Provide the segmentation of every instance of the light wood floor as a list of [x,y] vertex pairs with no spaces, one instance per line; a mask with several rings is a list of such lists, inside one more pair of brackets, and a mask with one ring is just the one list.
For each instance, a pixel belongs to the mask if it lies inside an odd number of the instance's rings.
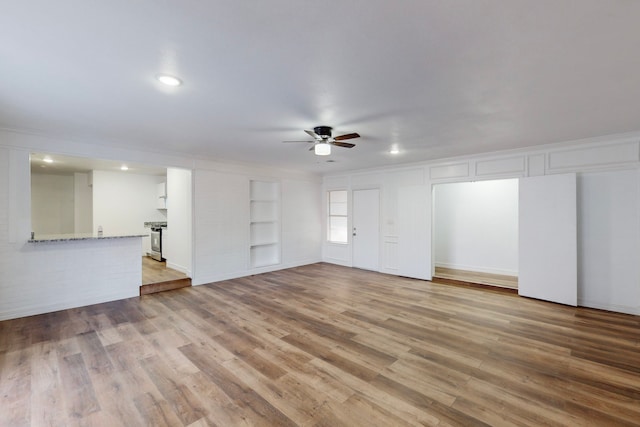
[[179,271],[167,267],[165,261],[160,262],[146,256],[142,257],[142,285],[159,283],[187,278],[187,275]]
[[564,306],[522,298],[508,292],[431,283],[325,264],[313,265],[0,323],[0,424],[4,426],[46,425],[83,426],[361,426],[437,425],[442,426],[511,425],[540,426],[637,426],[640,422],[640,317]]
[[434,278],[441,278],[463,282],[479,284],[502,287],[512,289],[518,289],[518,277],[514,276],[486,273],[439,267],[435,267]]

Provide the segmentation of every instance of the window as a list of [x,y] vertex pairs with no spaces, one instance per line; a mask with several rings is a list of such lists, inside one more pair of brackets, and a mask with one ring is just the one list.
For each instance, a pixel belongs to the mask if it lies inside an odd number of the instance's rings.
[[328,194],[328,235],[327,237],[329,242],[346,244],[348,241],[347,218],[347,190],[340,190],[338,191],[329,191]]

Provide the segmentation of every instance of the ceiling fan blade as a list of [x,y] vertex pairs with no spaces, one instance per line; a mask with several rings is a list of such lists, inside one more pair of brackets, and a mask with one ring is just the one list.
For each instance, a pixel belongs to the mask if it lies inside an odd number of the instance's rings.
[[321,139],[314,131],[310,130],[304,130],[304,132],[305,132],[309,135],[316,140],[320,140]]
[[346,148],[351,148],[355,146],[355,144],[342,142],[336,141],[332,142],[329,144],[333,145]]
[[334,137],[333,139],[336,141],[348,140],[349,139],[359,138],[361,136],[357,133],[349,133],[351,134],[346,134]]
[[314,143],[317,141],[299,140],[293,140],[289,141],[281,141],[284,143]]

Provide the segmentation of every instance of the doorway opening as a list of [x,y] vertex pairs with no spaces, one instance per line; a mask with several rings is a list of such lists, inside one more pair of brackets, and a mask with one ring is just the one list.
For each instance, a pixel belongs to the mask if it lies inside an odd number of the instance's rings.
[[504,179],[500,180],[438,184],[433,186],[433,221],[434,279],[440,279],[514,289],[518,289],[518,179]]

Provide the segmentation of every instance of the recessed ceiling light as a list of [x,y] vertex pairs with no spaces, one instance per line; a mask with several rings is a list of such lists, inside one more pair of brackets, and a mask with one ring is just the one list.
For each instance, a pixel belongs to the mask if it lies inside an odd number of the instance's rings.
[[48,156],[47,156],[43,158],[43,161],[47,163],[53,163],[53,159],[52,159]]
[[127,165],[123,165],[119,168],[123,171],[127,171],[129,169]]
[[170,75],[164,74],[159,74],[156,76],[157,80],[166,85],[171,86],[178,86],[182,85],[182,81],[178,78]]
[[391,154],[399,154],[400,151],[397,145],[398,144],[393,144],[389,152]]

